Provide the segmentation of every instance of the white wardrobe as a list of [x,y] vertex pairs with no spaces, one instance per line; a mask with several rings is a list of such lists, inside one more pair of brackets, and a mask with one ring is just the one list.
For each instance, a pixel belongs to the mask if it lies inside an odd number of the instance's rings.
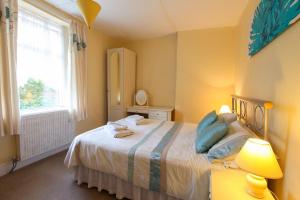
[[136,53],[125,48],[116,48],[107,50],[107,87],[108,109],[108,121],[115,121],[125,117],[127,113],[127,107],[133,105],[133,97],[135,92],[136,76]]

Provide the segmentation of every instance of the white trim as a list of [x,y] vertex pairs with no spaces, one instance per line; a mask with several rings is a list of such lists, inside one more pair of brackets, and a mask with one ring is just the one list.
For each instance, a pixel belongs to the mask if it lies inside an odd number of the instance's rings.
[[33,157],[26,160],[21,160],[23,161],[18,162],[16,169],[17,170],[27,166],[34,163],[38,161],[46,158],[56,154],[65,150],[69,148],[70,144],[69,142],[68,144],[66,144],[53,150],[47,152],[39,155],[33,156]]
[[[60,147],[42,154],[38,155],[26,160],[20,161],[17,164],[17,166],[15,170],[18,170],[22,168],[32,164],[36,162],[51,156],[68,149],[70,145],[70,143],[69,143]],[[8,174],[11,169],[12,166],[13,165],[9,162],[1,164],[0,165],[0,177],[5,175]]]

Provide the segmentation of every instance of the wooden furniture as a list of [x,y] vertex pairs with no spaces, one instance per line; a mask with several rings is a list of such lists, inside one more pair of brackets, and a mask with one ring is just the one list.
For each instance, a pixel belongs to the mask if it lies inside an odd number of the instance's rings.
[[143,106],[129,106],[127,109],[127,113],[130,114],[141,114],[151,119],[155,119],[162,120],[171,121],[172,119],[172,113],[174,109],[175,108],[169,107],[161,107]]
[[[211,193],[210,195],[212,200],[259,200],[258,198],[253,197],[247,193],[246,188],[246,172],[242,171],[243,170],[231,169],[227,169],[223,170],[212,170],[211,173]],[[269,190],[267,190],[266,195],[266,197],[260,200],[273,200],[274,200],[273,196]]]
[[108,110],[108,121],[115,121],[125,117],[127,113],[126,110],[127,107],[132,105],[132,96],[134,95],[135,91],[136,64],[136,55],[134,52],[124,48],[118,48],[114,49],[109,49],[107,52],[107,88]]

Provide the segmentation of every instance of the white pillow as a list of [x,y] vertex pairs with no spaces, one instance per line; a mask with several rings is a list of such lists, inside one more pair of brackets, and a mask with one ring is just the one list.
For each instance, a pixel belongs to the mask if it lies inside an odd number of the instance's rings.
[[222,113],[224,114],[219,114],[218,116],[218,120],[222,121],[228,124],[229,124],[237,120],[237,115],[234,113]]
[[228,129],[228,131],[227,136],[231,135],[237,132],[243,132],[251,134],[253,137],[257,137],[257,135],[251,130],[247,127],[241,122],[237,120],[229,124]]

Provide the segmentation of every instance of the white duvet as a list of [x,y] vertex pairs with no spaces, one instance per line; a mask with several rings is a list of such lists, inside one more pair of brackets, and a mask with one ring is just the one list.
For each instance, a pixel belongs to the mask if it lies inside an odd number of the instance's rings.
[[116,176],[137,186],[153,191],[162,192],[177,198],[184,199],[207,200],[209,195],[209,184],[210,164],[205,154],[196,154],[194,143],[196,135],[196,124],[180,124],[167,121],[149,120],[147,124],[135,126],[127,123],[124,119],[117,122],[128,126],[136,134],[122,138],[115,138],[102,127],[89,131],[76,137],[70,147],[65,160],[65,164],[69,167],[73,167],[82,165],[88,168],[96,170]]

